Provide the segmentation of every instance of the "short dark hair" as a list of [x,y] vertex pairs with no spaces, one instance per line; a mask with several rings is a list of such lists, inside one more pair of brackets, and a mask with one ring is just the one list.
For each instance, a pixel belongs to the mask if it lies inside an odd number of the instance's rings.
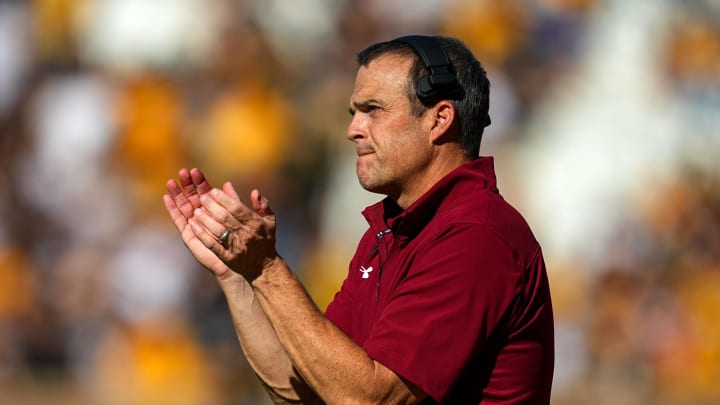
[[[489,111],[489,90],[490,84],[485,70],[465,44],[460,39],[442,36],[434,36],[440,43],[447,53],[455,70],[459,84],[464,90],[464,97],[457,100],[449,100],[454,104],[460,124],[460,137],[459,141],[463,149],[469,156],[474,157],[478,156],[484,128],[490,124]],[[357,60],[359,66],[366,66],[375,59],[383,55],[390,54],[413,57],[413,63],[410,70],[406,89],[406,93],[412,104],[414,114],[419,115],[433,105],[425,105],[416,95],[416,83],[423,76],[429,73],[422,61],[415,53],[412,47],[405,42],[397,40],[375,43],[358,53]]]

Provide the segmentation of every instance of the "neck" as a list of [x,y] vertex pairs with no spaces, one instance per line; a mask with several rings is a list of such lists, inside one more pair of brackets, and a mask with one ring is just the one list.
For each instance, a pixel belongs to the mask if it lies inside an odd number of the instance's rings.
[[439,181],[449,173],[472,159],[463,153],[452,153],[450,154],[440,154],[435,157],[424,171],[422,175],[418,177],[418,181],[414,182],[408,186],[408,188],[399,194],[397,198],[394,198],[396,202],[403,210],[408,208]]

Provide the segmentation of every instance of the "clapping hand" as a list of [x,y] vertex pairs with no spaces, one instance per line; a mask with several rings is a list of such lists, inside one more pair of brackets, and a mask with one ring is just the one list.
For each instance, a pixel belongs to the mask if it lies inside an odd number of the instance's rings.
[[197,260],[220,279],[232,277],[232,273],[240,274],[250,282],[259,275],[263,269],[271,265],[280,258],[275,247],[276,218],[267,201],[257,190],[253,190],[250,195],[251,208],[242,203],[237,193],[230,182],[224,183],[222,189],[212,188],[199,169],[183,169],[179,171],[180,185],[174,180],[169,180],[166,184],[169,193],[163,197],[166,208],[176,226],[181,233],[183,240]]

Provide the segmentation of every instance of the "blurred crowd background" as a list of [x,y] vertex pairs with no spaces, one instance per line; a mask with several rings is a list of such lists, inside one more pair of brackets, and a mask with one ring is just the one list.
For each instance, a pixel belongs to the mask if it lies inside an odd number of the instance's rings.
[[180,405],[267,404],[266,397],[239,350],[224,299],[209,273],[202,270],[185,250],[162,205],[163,184],[182,167],[201,167],[215,186],[231,179],[242,196],[257,186],[279,214],[279,249],[323,309],[344,277],[354,247],[366,225],[359,211],[382,196],[365,193],[354,175],[354,147],[344,138],[357,51],[372,43],[409,33],[435,33],[459,36],[474,50],[491,77],[491,125],[486,132],[480,154],[495,156],[500,192],[525,215],[545,250],[556,314],[557,360],[552,404],[711,404],[720,401],[720,129],[720,2],[716,0],[150,0],[0,0],[0,404]]

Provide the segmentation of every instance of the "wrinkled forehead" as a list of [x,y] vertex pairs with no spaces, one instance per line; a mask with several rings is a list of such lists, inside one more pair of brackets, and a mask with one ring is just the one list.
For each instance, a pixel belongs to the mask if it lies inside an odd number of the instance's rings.
[[408,77],[413,60],[412,57],[393,54],[385,54],[371,61],[366,66],[360,66],[356,75],[351,101],[359,101],[374,97],[379,94],[388,95],[394,93],[405,96],[409,81]]

